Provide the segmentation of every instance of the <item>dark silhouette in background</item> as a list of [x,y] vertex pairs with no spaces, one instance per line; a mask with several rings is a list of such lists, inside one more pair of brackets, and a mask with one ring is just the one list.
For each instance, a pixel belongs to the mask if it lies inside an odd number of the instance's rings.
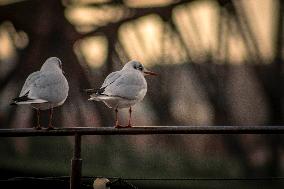
[[[181,107],[176,99],[183,99],[181,105],[189,105],[196,100],[192,97],[195,93],[201,101],[206,99],[211,109],[209,115],[211,122],[198,122],[199,126],[203,124],[222,125],[283,125],[283,33],[284,1],[278,0],[275,34],[274,39],[274,58],[270,60],[264,59],[255,35],[249,22],[249,17],[242,4],[232,0],[217,0],[219,18],[217,26],[217,49],[215,53],[209,51],[199,60],[192,57],[192,50],[198,48],[184,39],[187,29],[180,30],[173,18],[174,9],[181,6],[187,7],[198,0],[186,0],[174,1],[162,6],[153,6],[133,7],[129,6],[123,1],[94,2],[86,5],[90,8],[97,8],[103,10],[107,7],[125,7],[125,15],[115,21],[96,26],[93,30],[86,33],[78,32],[75,26],[66,17],[66,9],[72,5],[76,5],[76,1],[43,0],[28,0],[0,6],[0,24],[7,25],[6,21],[10,21],[16,31],[24,31],[28,36],[28,45],[24,48],[17,48],[17,58],[13,60],[14,67],[0,79],[0,95],[13,83],[13,90],[18,93],[27,75],[40,68],[40,63],[50,56],[58,56],[62,61],[70,87],[68,99],[63,107],[58,109],[54,118],[56,126],[70,127],[75,126],[111,126],[114,122],[114,116],[111,111],[101,104],[94,104],[87,101],[87,96],[81,89],[99,86],[107,74],[121,67],[120,63],[124,63],[131,58],[119,38],[119,28],[126,23],[133,22],[142,17],[153,14],[161,18],[165,29],[161,44],[167,35],[175,36],[180,45],[184,50],[185,58],[182,64],[163,64],[169,58],[165,52],[162,57],[155,57],[155,64],[152,69],[159,74],[159,79],[152,80],[147,95],[147,110],[151,109],[154,117],[153,125],[196,125],[197,116],[201,111],[193,108],[190,112],[177,112]],[[196,147],[197,151],[205,156],[213,152],[237,159],[240,171],[244,176],[278,176],[283,175],[283,136],[252,136],[220,135],[219,137],[197,138],[198,142],[182,137],[172,137],[169,141],[166,136],[159,136],[157,141],[165,149],[174,150],[176,145],[182,145],[186,152],[184,159],[189,159],[194,152],[188,151],[186,146],[190,143],[204,145],[201,150]],[[107,56],[104,65],[97,70],[89,66],[84,56],[79,60],[74,51],[75,42],[91,36],[104,36],[107,40]],[[238,34],[243,42],[247,56],[241,65],[233,65],[229,55],[229,37],[231,33]],[[0,128],[13,127],[16,117],[21,117],[21,112],[12,107],[7,107],[0,115]],[[196,29],[198,18],[189,16],[190,24],[192,30]],[[103,149],[104,159],[113,155],[113,151]],[[112,144],[108,139],[100,139],[101,145]],[[36,116],[31,116],[29,126],[36,122]],[[139,142],[132,138],[123,141],[136,144]],[[216,56],[225,57],[221,60],[215,60]],[[64,120],[68,114],[69,122]],[[97,125],[91,125],[94,119]],[[140,37],[141,45],[144,39]],[[192,92],[188,89],[197,89]],[[135,34],[139,37],[139,31]],[[194,87],[188,88],[189,84]]]

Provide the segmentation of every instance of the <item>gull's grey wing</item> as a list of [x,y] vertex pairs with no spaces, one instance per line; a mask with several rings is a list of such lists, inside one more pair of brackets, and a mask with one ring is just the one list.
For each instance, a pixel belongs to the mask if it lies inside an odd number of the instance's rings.
[[104,81],[101,87],[99,88],[101,89],[88,89],[84,91],[88,93],[89,93],[91,97],[95,97],[101,94],[105,91],[105,88],[114,82],[121,76],[120,71],[115,71],[117,72],[113,72],[108,75]]
[[143,98],[146,93],[147,89],[147,84],[145,78],[140,74],[133,72],[123,72],[119,78],[118,78],[112,83],[106,87],[103,93],[104,94],[110,96],[118,96],[120,97],[129,99],[134,100],[138,99]]
[[99,95],[103,94],[103,91],[104,93],[106,87],[110,85],[114,82],[121,76],[120,71],[115,71],[117,72],[113,72],[108,75],[104,81],[102,85],[99,89],[87,89],[84,91],[88,93],[92,97],[88,100],[93,100],[93,98],[95,98]]
[[20,95],[20,97],[25,95],[30,89],[30,88],[35,81],[40,77],[40,71],[36,71],[29,75],[24,84],[21,91],[19,97]]
[[42,72],[38,78],[34,82],[31,86],[30,89],[30,93],[29,91],[28,97],[34,99],[40,99],[48,101],[48,102],[57,103],[61,102],[61,101],[66,99],[68,94],[69,88],[68,83],[66,79],[63,74],[54,73],[48,72]]
[[112,83],[121,76],[121,72],[120,74],[121,71],[115,71],[117,72],[113,72],[108,75],[104,81],[104,82],[101,87],[101,88],[105,88],[106,87]]

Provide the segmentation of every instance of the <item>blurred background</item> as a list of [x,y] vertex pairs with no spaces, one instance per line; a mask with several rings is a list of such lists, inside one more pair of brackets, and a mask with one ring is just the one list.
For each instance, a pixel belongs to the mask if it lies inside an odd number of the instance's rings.
[[[102,103],[86,101],[89,97],[81,91],[85,88],[98,88],[109,73],[119,69],[128,61],[134,59],[141,61],[148,69],[159,73],[159,77],[148,79],[148,93],[142,102],[134,106],[133,121],[135,125],[159,126],[186,125],[283,125],[284,112],[283,89],[283,53],[284,1],[278,0],[96,0],[0,0],[0,128],[30,128],[36,124],[35,112],[28,106],[10,107],[11,99],[18,95],[27,76],[40,68],[43,62],[50,56],[57,56],[62,60],[65,73],[70,86],[69,96],[64,105],[55,109],[54,122],[55,127],[112,127],[114,123],[114,112]],[[207,177],[276,177],[284,174],[284,160],[283,135],[165,135],[161,136],[97,136],[83,137],[83,175],[93,176],[146,177],[162,178]],[[0,175],[3,179],[16,176],[56,176],[69,174],[73,140],[67,137],[36,137],[34,138],[0,138]],[[143,187],[160,186],[167,188],[283,188],[283,182],[207,182],[137,182]],[[121,122],[127,124],[127,109],[120,111]],[[42,125],[47,125],[48,112],[42,112]]]

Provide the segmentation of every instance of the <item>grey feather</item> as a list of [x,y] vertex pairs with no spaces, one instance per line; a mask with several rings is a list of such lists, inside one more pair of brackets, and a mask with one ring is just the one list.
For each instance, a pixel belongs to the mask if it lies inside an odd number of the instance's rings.
[[[135,100],[139,98],[142,94],[141,93],[146,93],[147,89],[147,85],[146,81],[144,77],[134,72],[130,72],[122,70],[120,72],[120,77],[118,78],[112,83],[106,87],[103,93],[104,94],[110,96],[116,96],[129,99],[131,100]],[[144,97],[145,94],[142,96]]]
[[29,75],[24,84],[21,91],[19,96],[23,96],[29,91],[31,86],[35,81],[36,80],[40,78],[40,71],[36,71]]
[[61,74],[58,74],[50,72],[43,72],[38,79],[36,79],[30,87],[30,92],[28,96],[31,98],[36,99],[41,99],[45,100],[49,102],[58,103],[64,99],[67,93],[69,88],[67,84],[66,86],[67,81],[65,77]]
[[105,88],[106,87],[112,83],[121,76],[120,71],[115,71],[117,72],[113,72],[108,75],[104,81],[104,82],[101,87],[101,88]]

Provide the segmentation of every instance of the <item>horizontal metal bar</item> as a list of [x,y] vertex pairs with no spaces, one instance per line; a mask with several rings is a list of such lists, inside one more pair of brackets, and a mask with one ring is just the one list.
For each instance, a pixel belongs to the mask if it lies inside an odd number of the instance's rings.
[[[109,177],[105,177],[112,180],[119,179],[121,179],[127,181],[279,181],[283,182],[284,181],[284,177],[233,177],[199,177],[179,178],[171,178],[173,177],[167,178],[157,178],[149,177],[145,178],[143,177],[139,178],[135,178],[131,177],[131,178],[110,177]],[[15,181],[32,181],[30,182],[37,181],[64,181],[69,182],[70,176],[57,176],[53,177],[16,177],[5,179],[0,180],[0,183],[10,181],[10,182]],[[83,176],[80,178],[88,182],[88,180],[93,181],[98,176]]]
[[37,130],[33,128],[2,129],[0,129],[0,137],[20,137],[43,136],[72,136],[76,134],[85,135],[140,135],[163,134],[284,134],[284,126],[136,126],[138,127],[126,128],[102,127],[78,127],[60,128],[56,128],[51,130],[45,129]]
[[246,177],[240,178],[242,177],[238,178],[237,177],[229,178],[231,177],[225,178],[220,177],[222,178],[214,177],[216,178],[209,177],[211,178],[207,177],[209,178],[126,178],[122,180],[135,181],[274,181],[284,181],[284,177],[262,177],[244,178]]

